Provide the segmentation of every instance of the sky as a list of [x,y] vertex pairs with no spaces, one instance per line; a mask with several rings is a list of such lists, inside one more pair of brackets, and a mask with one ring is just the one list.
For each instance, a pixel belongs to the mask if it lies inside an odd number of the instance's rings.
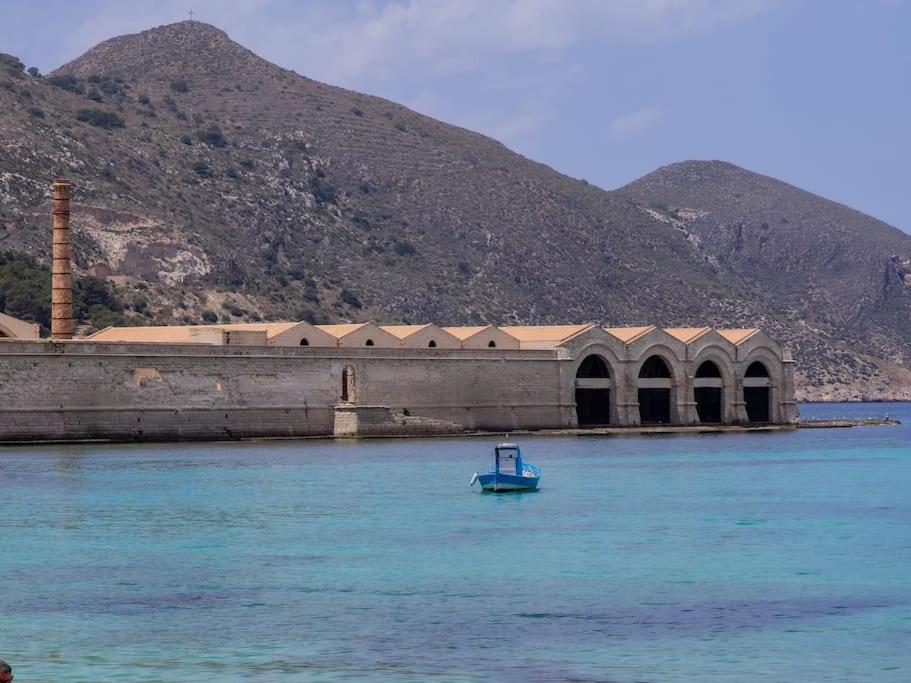
[[45,72],[72,59],[102,40],[190,17],[216,25],[240,43],[273,62],[314,79],[391,99],[438,119],[490,135],[524,155],[606,189],[615,189],[661,166],[688,159],[721,159],[780,179],[862,211],[911,233],[911,0],[235,0],[148,0],[142,3],[102,0],[0,1],[0,49]]

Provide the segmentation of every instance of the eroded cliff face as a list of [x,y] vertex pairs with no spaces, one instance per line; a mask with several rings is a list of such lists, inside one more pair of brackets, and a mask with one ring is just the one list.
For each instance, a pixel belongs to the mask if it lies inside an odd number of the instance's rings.
[[206,311],[235,322],[263,318],[505,324],[599,321],[609,324],[759,326],[791,346],[798,364],[802,397],[905,397],[911,357],[911,238],[861,213],[721,161],[669,165],[616,192],[605,192],[515,154],[489,138],[424,117],[388,101],[318,83],[270,64],[201,22],[183,22],[107,41],[44,79],[6,68],[0,72],[0,247],[48,258],[48,189],[53,176],[66,175],[75,182],[73,218],[77,270],[107,277],[144,303],[143,315],[157,322],[198,322]]

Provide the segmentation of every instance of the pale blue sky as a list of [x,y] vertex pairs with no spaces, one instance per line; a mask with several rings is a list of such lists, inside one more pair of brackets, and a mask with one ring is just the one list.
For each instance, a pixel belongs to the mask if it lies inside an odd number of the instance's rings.
[[316,79],[386,97],[443,120],[489,134],[521,153],[610,190],[662,165],[686,159],[723,159],[778,178],[859,209],[911,232],[911,196],[908,171],[911,152],[911,1],[907,0],[390,0],[386,1],[300,0],[172,0],[139,3],[99,0],[16,3],[1,1],[0,48],[46,71],[74,57],[104,38],[186,18],[189,10],[271,61]]

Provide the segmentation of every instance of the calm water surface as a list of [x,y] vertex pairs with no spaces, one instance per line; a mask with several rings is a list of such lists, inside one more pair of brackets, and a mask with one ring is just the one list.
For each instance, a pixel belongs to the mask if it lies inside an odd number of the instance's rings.
[[543,469],[540,493],[492,496],[468,489],[471,472],[489,468],[492,439],[462,439],[15,448],[0,449],[0,656],[14,664],[17,681],[363,681],[910,681],[911,672],[911,404],[803,405],[804,416],[895,415],[904,426],[766,434],[629,437],[523,437],[525,457]]

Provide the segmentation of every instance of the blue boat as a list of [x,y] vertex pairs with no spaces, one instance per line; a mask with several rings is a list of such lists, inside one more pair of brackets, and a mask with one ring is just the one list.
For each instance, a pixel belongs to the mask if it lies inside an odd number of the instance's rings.
[[523,461],[520,449],[517,444],[509,442],[499,443],[495,448],[495,460],[494,469],[487,474],[474,473],[470,481],[470,487],[479,481],[484,491],[503,492],[512,492],[533,491],[537,489],[540,478],[540,471],[538,467]]

